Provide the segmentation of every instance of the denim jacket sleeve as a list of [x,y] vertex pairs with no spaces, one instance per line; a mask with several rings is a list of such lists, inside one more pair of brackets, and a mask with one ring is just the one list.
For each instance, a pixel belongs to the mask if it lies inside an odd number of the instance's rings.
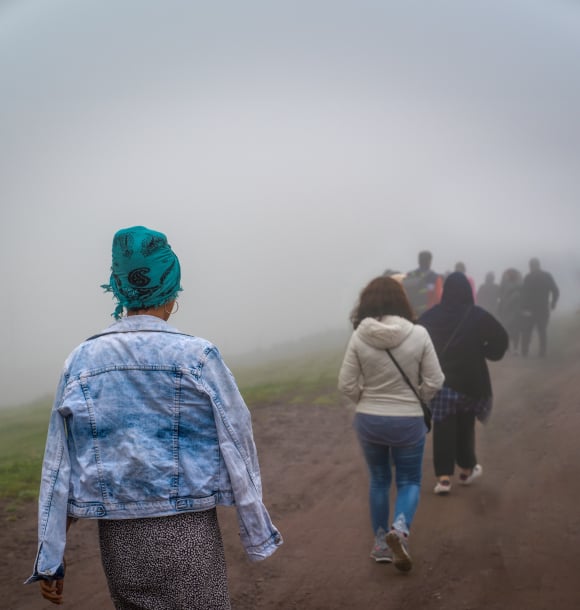
[[201,380],[211,400],[222,454],[230,477],[240,528],[241,541],[249,558],[253,561],[262,560],[271,555],[282,542],[281,535],[272,523],[269,515],[262,501],[262,488],[257,453],[253,437],[251,415],[240,393],[232,374],[223,361],[215,346],[208,354],[201,372]]
[[26,582],[27,584],[39,580],[56,580],[64,577],[64,553],[66,541],[67,506],[71,466],[67,443],[66,420],[58,409],[65,389],[66,381],[64,373],[60,380],[51,414],[42,470],[39,503],[38,526],[38,548],[33,573]]

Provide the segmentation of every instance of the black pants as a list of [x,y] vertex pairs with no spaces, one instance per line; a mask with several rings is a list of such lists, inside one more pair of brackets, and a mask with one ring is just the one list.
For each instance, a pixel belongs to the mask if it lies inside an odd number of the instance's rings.
[[435,473],[437,477],[453,475],[456,463],[461,469],[471,470],[477,463],[475,452],[475,414],[467,412],[449,416],[442,421],[434,422],[433,431],[433,453]]
[[547,340],[547,329],[549,318],[549,311],[543,312],[534,312],[528,316],[524,316],[522,331],[522,355],[527,357],[534,328],[537,329],[539,344],[539,356],[543,358],[546,354]]

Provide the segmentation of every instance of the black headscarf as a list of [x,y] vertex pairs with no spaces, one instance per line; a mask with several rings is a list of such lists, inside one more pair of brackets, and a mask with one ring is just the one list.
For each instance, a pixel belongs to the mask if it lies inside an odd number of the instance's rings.
[[473,291],[469,282],[464,273],[460,272],[452,272],[446,279],[444,283],[441,304],[448,308],[459,308],[464,310],[466,306],[474,305]]
[[440,360],[451,345],[457,343],[461,338],[456,331],[460,325],[462,326],[473,308],[474,302],[472,289],[466,276],[460,272],[453,272],[445,280],[442,294],[441,303],[428,310],[419,318],[418,323],[426,327],[430,335]]

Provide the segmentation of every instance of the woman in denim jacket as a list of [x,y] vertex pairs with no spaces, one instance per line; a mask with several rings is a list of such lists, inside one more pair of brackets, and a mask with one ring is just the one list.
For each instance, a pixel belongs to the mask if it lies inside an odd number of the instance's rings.
[[118,231],[113,240],[111,278],[105,289],[112,292],[118,303],[114,315],[117,321],[107,329],[79,345],[66,360],[52,411],[44,458],[39,503],[39,545],[33,573],[27,582],[40,581],[42,596],[57,604],[62,603],[66,530],[78,518],[98,519],[102,563],[115,608],[230,609],[223,544],[216,515],[216,505],[236,505],[242,543],[251,561],[269,557],[283,541],[263,505],[259,467],[249,412],[231,374],[214,345],[203,339],[181,333],[167,323],[180,291],[180,264],[163,234],[139,226]]

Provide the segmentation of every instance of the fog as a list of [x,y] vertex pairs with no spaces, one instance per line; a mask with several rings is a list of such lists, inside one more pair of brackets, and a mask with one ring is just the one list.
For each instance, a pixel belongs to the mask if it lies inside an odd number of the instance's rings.
[[530,256],[538,256],[562,288],[561,311],[579,306],[580,128],[580,5],[571,1],[506,0],[421,2],[410,0],[390,1],[227,2],[64,0],[0,1],[0,266],[4,320],[1,331],[0,405],[24,402],[53,391],[65,357],[82,339],[112,323],[113,300],[99,288],[109,278],[111,239],[118,228],[141,224],[165,232],[182,263],[180,310],[170,323],[215,342],[227,359],[317,333],[347,328],[349,313],[363,284],[388,268],[407,271],[415,267],[418,250],[431,249],[434,269],[443,273],[461,259],[479,286],[487,271],[515,266],[525,273]]

